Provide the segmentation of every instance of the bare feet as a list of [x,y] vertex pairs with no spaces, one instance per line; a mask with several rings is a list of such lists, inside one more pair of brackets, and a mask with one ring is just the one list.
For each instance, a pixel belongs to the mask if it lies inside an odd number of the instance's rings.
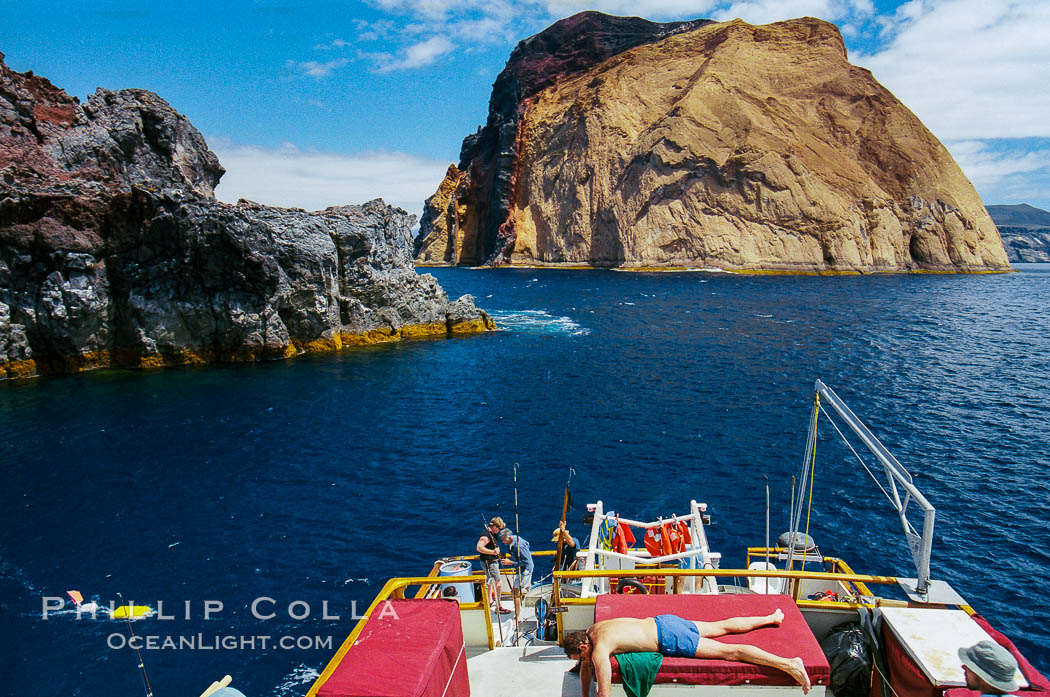
[[784,612],[778,607],[769,617],[769,623],[775,626],[779,626],[782,622],[784,618]]
[[804,663],[801,658],[797,657],[791,659],[787,659],[789,666],[786,671],[801,685],[803,694],[808,694],[811,687],[811,681],[805,668]]

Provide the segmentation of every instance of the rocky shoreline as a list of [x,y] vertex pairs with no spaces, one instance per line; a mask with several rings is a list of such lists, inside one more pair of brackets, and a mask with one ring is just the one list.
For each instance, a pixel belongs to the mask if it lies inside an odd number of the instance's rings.
[[84,105],[39,76],[11,71],[0,56],[0,379],[75,372],[109,366],[146,368],[225,361],[256,361],[413,338],[469,334],[495,329],[494,321],[466,295],[452,302],[433,276],[416,274],[411,258],[411,231],[416,216],[378,201],[315,212],[271,207],[245,201],[232,206],[215,200],[213,191],[224,171],[195,128],[157,95],[143,90],[97,91]]

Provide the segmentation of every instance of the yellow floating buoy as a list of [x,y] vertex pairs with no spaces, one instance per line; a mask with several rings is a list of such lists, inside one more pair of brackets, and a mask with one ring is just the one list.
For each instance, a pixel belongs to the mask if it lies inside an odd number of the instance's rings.
[[115,608],[110,616],[115,619],[136,619],[148,616],[153,612],[152,608],[146,605],[126,605]]

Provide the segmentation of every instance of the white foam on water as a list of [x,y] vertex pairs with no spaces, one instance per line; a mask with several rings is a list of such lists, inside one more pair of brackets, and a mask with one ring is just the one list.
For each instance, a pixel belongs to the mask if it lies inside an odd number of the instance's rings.
[[522,310],[518,311],[498,311],[491,314],[501,330],[543,334],[559,334],[571,336],[584,336],[590,334],[590,330],[581,326],[570,318],[565,316],[556,316],[544,310]]
[[319,671],[315,668],[300,664],[284,677],[281,683],[274,688],[273,695],[280,697],[295,695],[300,695],[305,692],[302,687],[310,685],[320,677]]
[[15,566],[4,559],[0,558],[0,578],[13,581],[22,587],[32,595],[42,595],[44,591],[33,584],[24,570]]

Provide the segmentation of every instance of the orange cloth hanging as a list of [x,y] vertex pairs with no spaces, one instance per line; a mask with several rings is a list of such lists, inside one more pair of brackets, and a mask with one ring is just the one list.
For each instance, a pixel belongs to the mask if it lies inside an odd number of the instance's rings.
[[635,543],[635,538],[628,525],[619,522],[618,516],[617,518],[616,529],[611,550],[622,554],[626,554],[631,546]]

